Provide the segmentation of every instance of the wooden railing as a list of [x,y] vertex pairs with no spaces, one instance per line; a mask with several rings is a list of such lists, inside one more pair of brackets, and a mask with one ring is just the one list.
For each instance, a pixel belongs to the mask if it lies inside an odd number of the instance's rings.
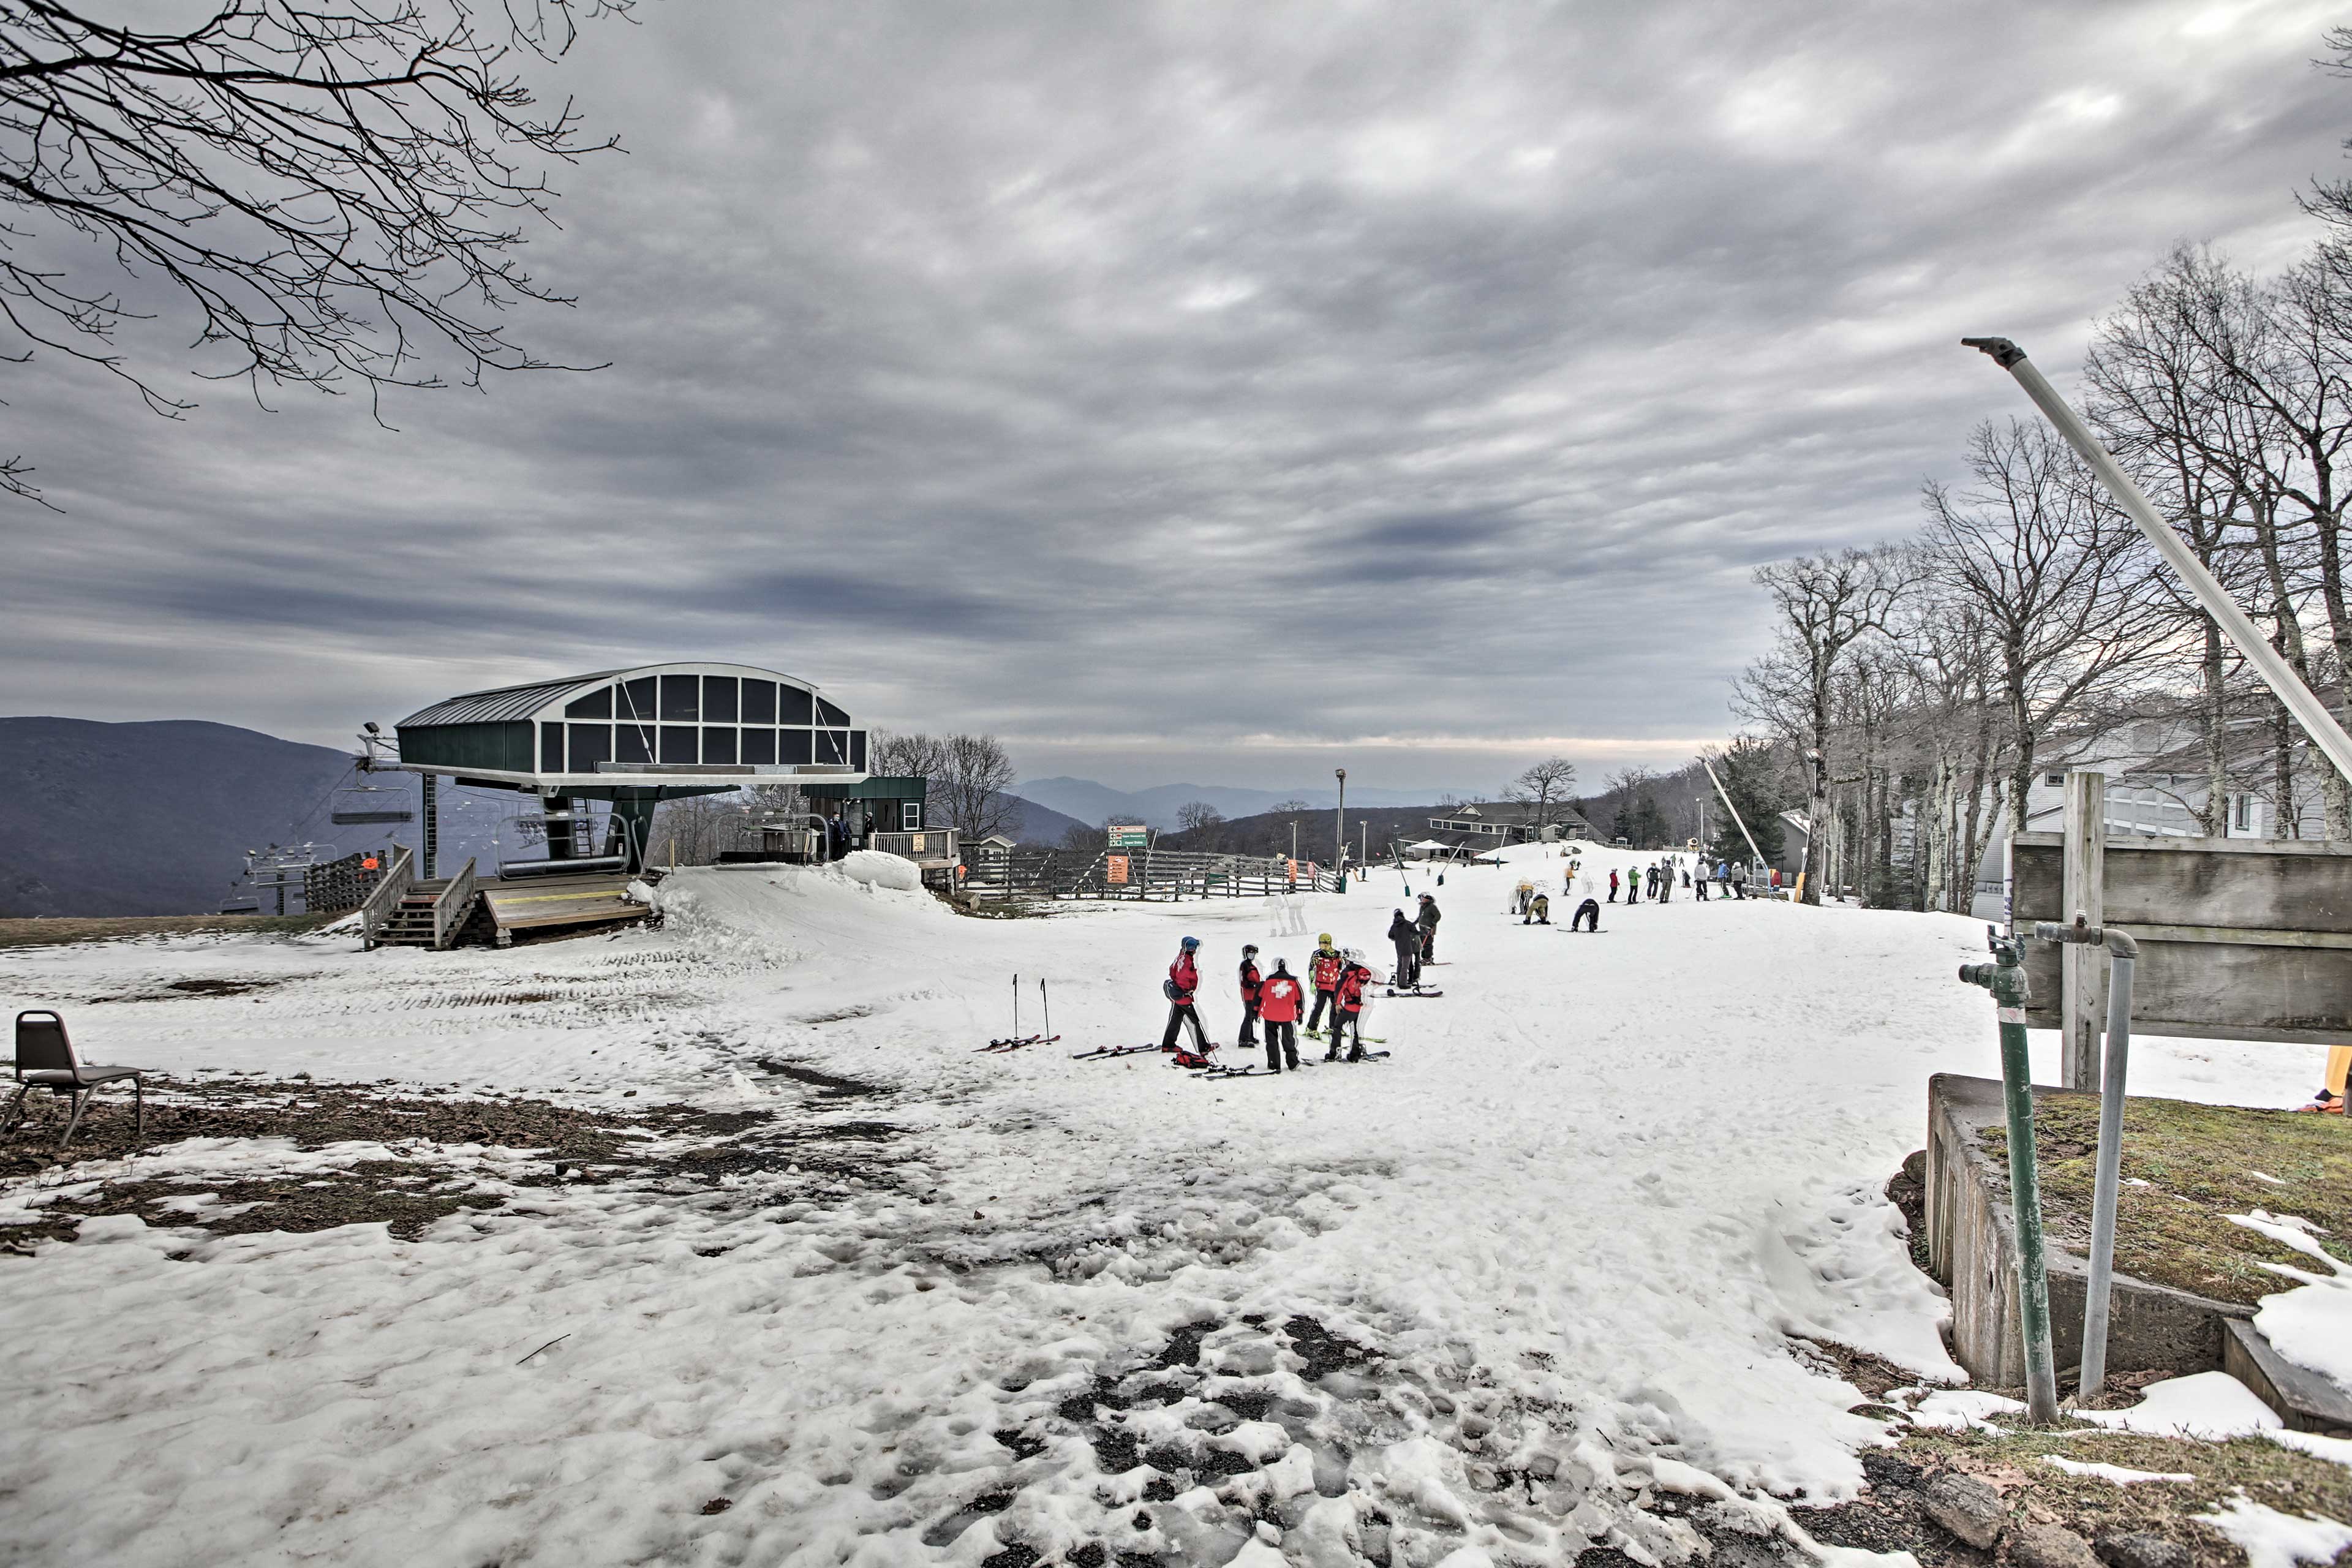
[[1334,873],[1307,862],[1298,863],[1295,878],[1287,858],[1152,849],[1113,854],[1100,851],[1090,857],[1066,850],[1016,848],[1003,858],[974,866],[966,887],[978,894],[1172,900],[1189,897],[1265,897],[1291,892],[1328,891],[1337,886]]
[[471,909],[477,888],[476,861],[470,858],[463,868],[436,897],[433,909],[434,949],[446,950]]
[[396,847],[391,865],[386,869],[381,880],[360,907],[364,948],[371,949],[377,945],[377,934],[404,894],[416,880],[412,852],[405,845]]

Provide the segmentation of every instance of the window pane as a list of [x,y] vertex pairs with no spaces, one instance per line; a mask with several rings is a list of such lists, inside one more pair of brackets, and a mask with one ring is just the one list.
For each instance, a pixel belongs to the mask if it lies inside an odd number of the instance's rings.
[[706,763],[735,763],[737,760],[737,731],[731,727],[706,726],[702,731],[702,761]]
[[740,721],[747,724],[772,724],[776,719],[776,686],[774,682],[745,679],[741,683]]
[[608,685],[570,702],[565,709],[566,716],[579,718],[610,718],[613,711],[613,689]]
[[616,760],[625,764],[637,764],[650,762],[649,744],[652,727],[630,723],[616,725],[617,748]]
[[628,681],[620,689],[620,710],[615,717],[651,721],[656,717],[656,681],[655,678],[647,677]]
[[736,721],[738,716],[737,706],[738,678],[704,677],[703,681],[703,710],[701,716],[705,721],[730,723]]
[[564,771],[564,727],[560,723],[544,723],[540,726],[540,771],[543,773],[561,773]]
[[772,764],[776,759],[775,731],[772,729],[746,728],[741,733],[740,762],[751,764]]
[[809,725],[813,721],[812,694],[803,689],[788,685],[780,687],[778,723],[784,725]]
[[697,731],[691,726],[665,726],[660,729],[660,762],[665,764],[690,764],[697,763]]
[[693,676],[664,676],[660,678],[661,720],[690,721],[699,718],[699,679]]
[[784,764],[807,764],[813,761],[812,747],[812,731],[805,730],[785,730],[779,732],[780,752],[778,761]]
[[845,711],[825,700],[818,697],[816,703],[822,724],[837,727],[846,727],[851,721]]
[[922,812],[923,805],[920,801],[901,801],[901,829],[908,832],[919,832],[923,830]]
[[574,724],[570,726],[569,746],[572,771],[583,773],[593,772],[597,763],[613,760],[613,726],[602,724]]
[[814,759],[817,763],[830,765],[846,765],[847,748],[843,732],[830,730],[819,730],[814,732]]
[[849,761],[852,767],[863,772],[866,765],[866,732],[861,730],[849,732]]

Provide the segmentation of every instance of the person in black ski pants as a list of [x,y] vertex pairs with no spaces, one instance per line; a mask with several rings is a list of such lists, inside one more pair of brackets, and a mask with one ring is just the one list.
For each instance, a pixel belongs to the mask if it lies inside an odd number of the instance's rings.
[[1189,1025],[1196,1052],[1205,1057],[1210,1049],[1194,1003],[1199,979],[1195,954],[1200,945],[1198,938],[1188,936],[1181,940],[1180,954],[1171,965],[1165,993],[1171,1005],[1160,1048],[1164,1051],[1175,1051],[1181,1030]]
[[1587,930],[1597,933],[1600,905],[1596,900],[1587,897],[1578,907],[1571,920],[1571,931]]
[[1405,914],[1401,908],[1393,911],[1392,921],[1387,933],[1395,952],[1394,983],[1398,987],[1410,987],[1418,984],[1419,958],[1419,928]]
[[1273,971],[1264,979],[1260,1004],[1265,1029],[1265,1046],[1269,1071],[1279,1072],[1286,1064],[1293,1072],[1299,1068],[1297,1040],[1297,1021],[1302,1005],[1305,987],[1286,968],[1286,961],[1277,957]]
[[1425,893],[1420,896],[1418,915],[1416,922],[1421,933],[1419,948],[1419,963],[1434,963],[1434,935],[1442,916],[1433,895]]
[[1239,970],[1239,986],[1243,1010],[1243,1016],[1236,1042],[1238,1047],[1250,1048],[1256,1044],[1255,1026],[1260,1016],[1263,980],[1255,960],[1256,945],[1244,945]]

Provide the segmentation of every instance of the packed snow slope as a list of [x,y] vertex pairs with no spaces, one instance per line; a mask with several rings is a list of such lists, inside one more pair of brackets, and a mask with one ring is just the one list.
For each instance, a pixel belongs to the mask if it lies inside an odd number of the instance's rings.
[[[1638,1510],[1651,1487],[1693,1490],[1694,1468],[1748,1494],[1843,1498],[1881,1429],[1793,1341],[1836,1341],[1951,1379],[1935,1329],[1944,1305],[1913,1269],[1883,1184],[1923,1137],[1928,1074],[1998,1070],[1990,1000],[1953,976],[1983,939],[1967,920],[1749,901],[1604,906],[1601,935],[1524,924],[1504,910],[1522,875],[1560,897],[1561,861],[1523,848],[1507,867],[1410,875],[1443,904],[1434,998],[1376,1000],[1366,1025],[1393,1056],[1280,1077],[1204,1082],[1152,1055],[1073,1062],[1072,1052],[1158,1038],[1160,980],[1181,934],[1199,935],[1212,1037],[1233,1038],[1240,944],[1302,969],[1321,928],[1384,968],[1399,874],[1302,902],[1307,935],[1274,936],[1265,901],[1065,907],[1046,920],[987,921],[834,872],[758,867],[683,873],[664,884],[661,931],[504,951],[358,952],[349,939],[153,941],[0,953],[8,1006],[62,1005],[88,1057],[160,1067],[499,1088],[617,1108],[664,1100],[893,1123],[897,1163],[871,1184],[820,1194],[790,1171],[731,1174],[716,1192],[592,1184],[520,1187],[529,1154],[456,1150],[505,1208],[443,1220],[411,1243],[373,1226],[218,1238],[108,1219],[0,1269],[5,1560],[50,1563],[976,1563],[1018,1542],[1052,1563],[1085,1547],[1210,1563],[1541,1561],[1608,1542],[1649,1563],[1693,1554],[1689,1527]],[[2318,1080],[2317,1049],[2144,1041],[2135,1088],[2250,1103],[2294,1104]],[[205,1180],[294,1170],[341,1152],[225,1145],[163,1150],[144,1164]],[[974,1048],[1009,1031],[1016,973],[1026,1033],[1045,980],[1060,1042],[995,1056]],[[875,1098],[814,1100],[779,1063],[881,1085]],[[194,1000],[161,988],[189,976],[275,981],[247,994]],[[0,1192],[0,1223],[28,1216],[41,1192]],[[1586,877],[1641,859],[1598,852]]]

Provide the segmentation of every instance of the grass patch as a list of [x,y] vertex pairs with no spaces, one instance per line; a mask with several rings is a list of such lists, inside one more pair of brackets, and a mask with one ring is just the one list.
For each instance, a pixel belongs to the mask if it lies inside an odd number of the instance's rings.
[[[2243,1553],[2225,1538],[2189,1516],[2213,1511],[2238,1491],[2294,1517],[2310,1513],[2338,1520],[2352,1518],[2352,1469],[2254,1436],[2215,1442],[2085,1429],[2064,1432],[1945,1432],[1914,1428],[1902,1439],[1901,1453],[1914,1463],[1966,1471],[2002,1489],[2016,1513],[2047,1517],[2089,1538],[2108,1531],[2147,1531],[2189,1546],[2200,1568],[2243,1563]],[[2047,1455],[2158,1473],[2186,1473],[2196,1479],[2187,1483],[2149,1481],[2123,1486],[2094,1477],[2074,1477],[2043,1461]]]
[[[2352,1132],[2340,1118],[2206,1105],[2160,1099],[2126,1100],[2115,1267],[2132,1277],[2225,1301],[2250,1304],[2289,1285],[2263,1263],[2314,1267],[2309,1258],[2223,1216],[2258,1209],[2305,1218],[2328,1233],[2315,1238],[2329,1254],[2352,1264]],[[2099,1101],[2090,1095],[2036,1094],[2036,1142],[2045,1226],[2053,1242],[2079,1255],[2088,1249]],[[2006,1130],[1998,1124],[1984,1129],[1980,1138],[1998,1172],[2006,1171]]]

